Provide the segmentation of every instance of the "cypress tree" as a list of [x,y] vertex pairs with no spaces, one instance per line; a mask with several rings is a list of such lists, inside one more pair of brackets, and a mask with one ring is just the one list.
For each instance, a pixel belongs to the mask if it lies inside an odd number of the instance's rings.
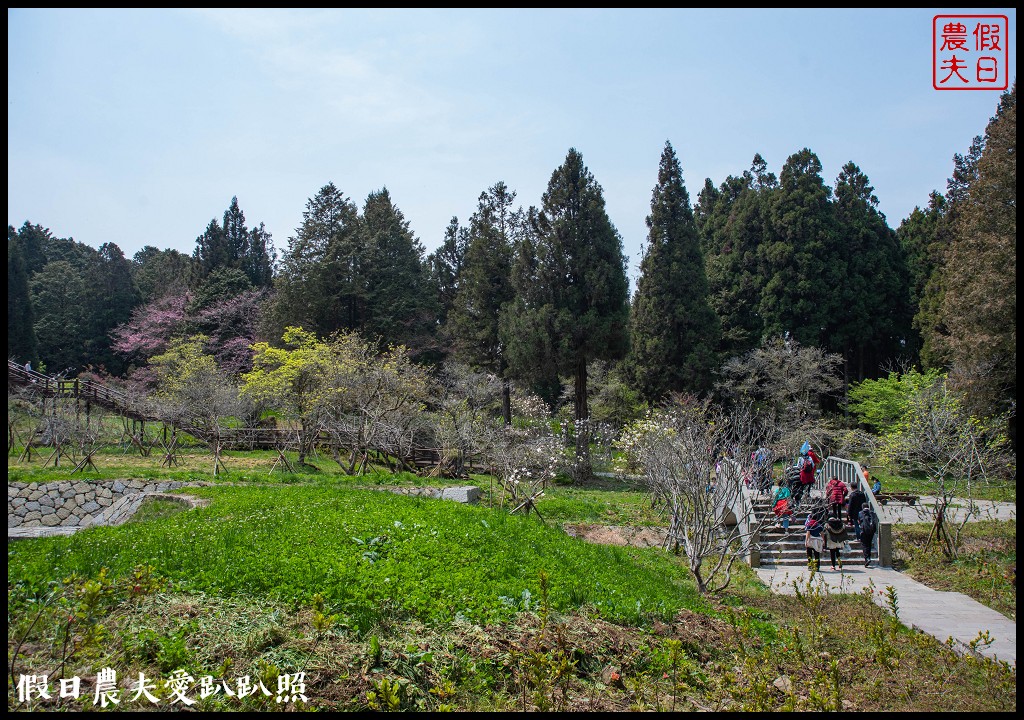
[[19,240],[14,228],[9,226],[8,257],[8,357],[20,361],[37,361],[37,345],[34,327],[34,314],[32,306],[28,274],[22,255]]
[[918,325],[914,319],[921,310],[927,282],[931,276],[940,253],[937,244],[943,241],[939,231],[944,227],[945,197],[934,190],[930,195],[927,208],[915,207],[909,216],[902,221],[896,232],[898,242],[907,266],[906,295],[909,318],[903,318],[907,326],[900,333],[906,338],[905,355],[911,366],[918,366],[921,360],[922,338]]
[[576,422],[576,480],[585,482],[592,474],[589,450],[587,379],[587,363],[595,359],[617,360],[623,357],[628,348],[628,283],[621,239],[606,212],[602,189],[584,164],[581,154],[573,147],[569,152],[564,163],[553,172],[542,200],[542,208],[537,220],[537,238],[535,272],[538,282],[530,296],[521,296],[512,309],[512,320],[507,326],[513,334],[506,343],[520,372],[529,375],[530,364],[546,357],[554,360],[560,372],[573,377],[574,415]]
[[230,262],[231,256],[227,246],[226,236],[223,229],[216,219],[211,219],[206,229],[196,240],[196,247],[193,255],[195,262],[195,281],[200,282],[208,276],[215,268],[227,266]]
[[427,260],[431,281],[437,299],[438,311],[438,321],[442,328],[446,326],[449,313],[453,307],[461,284],[461,279],[468,243],[468,229],[460,226],[458,218],[453,216],[445,232],[444,240],[439,248],[428,255]]
[[719,332],[718,320],[708,301],[708,285],[694,217],[679,161],[670,143],[666,142],[660,161],[657,184],[652,192],[651,213],[647,218],[648,242],[632,307],[632,350],[627,365],[631,382],[648,401],[657,402],[670,391],[699,393],[711,389],[712,369],[717,367],[716,355]]
[[424,264],[424,251],[420,242],[413,234],[402,212],[393,204],[388,189],[369,193],[363,209],[362,246],[365,250],[363,273],[366,290],[366,319],[361,328],[364,336],[391,345],[403,345],[409,348],[413,356],[422,359],[426,354],[434,352],[434,323],[436,308]]
[[448,316],[449,330],[458,358],[472,367],[487,370],[503,379],[502,413],[506,423],[511,423],[510,390],[507,375],[508,364],[499,332],[499,319],[503,308],[515,298],[515,292],[511,278],[513,234],[522,214],[511,210],[516,194],[502,182],[498,182],[479,196],[477,212],[471,218],[465,255],[459,279],[459,289]]
[[840,242],[839,249],[846,272],[841,284],[834,288],[843,309],[831,316],[827,331],[830,346],[843,354],[849,375],[851,370],[856,380],[863,380],[867,372],[873,376],[899,352],[902,338],[899,333],[907,324],[903,319],[909,312],[906,262],[895,235],[878,209],[878,201],[866,175],[854,163],[850,162],[843,167],[837,180],[834,205]]
[[775,176],[767,171],[764,159],[756,153],[750,170],[738,177],[729,176],[716,191],[708,179],[699,198],[698,217],[706,263],[710,302],[718,318],[721,330],[719,354],[724,358],[741,356],[760,345],[765,326],[759,312],[762,288],[765,284],[764,269],[758,257],[758,248],[765,236],[767,204],[776,185]]
[[301,223],[283,255],[280,272],[275,281],[277,292],[272,311],[271,336],[280,338],[286,326],[300,326],[325,336],[339,329],[355,330],[361,327],[365,314],[365,284],[361,274],[361,236],[359,212],[355,203],[341,193],[333,183],[327,183],[307,202]]
[[777,336],[789,332],[801,345],[826,346],[826,330],[832,317],[843,310],[835,290],[843,281],[847,270],[836,248],[836,229],[830,189],[822,181],[820,160],[807,148],[789,157],[780,175],[778,188],[772,191],[769,201],[768,220],[764,241],[758,246],[758,257],[763,270],[764,282],[761,293],[759,311],[764,323],[765,336]]
[[971,411],[986,416],[1014,408],[1016,393],[1016,84],[1001,97],[995,116],[986,127],[984,146],[967,189],[967,197],[954,221],[945,268],[945,293],[939,308],[939,317],[949,331],[938,338],[942,353],[951,363],[951,385],[964,393]]
[[953,235],[965,208],[971,203],[970,189],[978,175],[978,166],[984,147],[984,138],[976,135],[966,155],[955,154],[953,175],[947,181],[946,201],[936,229],[936,237],[931,246],[933,268],[925,285],[921,301],[914,319],[914,324],[922,337],[921,360],[924,367],[930,369],[949,369],[948,345],[943,340],[951,333],[942,310],[946,290],[947,278],[948,249],[953,241]]
[[131,265],[118,246],[113,243],[104,243],[84,273],[87,287],[91,290],[89,308],[90,339],[83,359],[87,362],[101,366],[117,376],[126,369],[124,359],[112,351],[110,332],[116,327],[128,321],[137,305],[141,302],[141,295],[133,282]]

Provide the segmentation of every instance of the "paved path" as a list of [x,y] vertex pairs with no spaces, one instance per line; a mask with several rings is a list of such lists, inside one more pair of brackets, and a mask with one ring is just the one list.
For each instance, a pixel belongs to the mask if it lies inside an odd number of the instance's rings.
[[795,588],[806,589],[810,582],[830,593],[858,593],[873,583],[876,590],[873,596],[874,601],[882,607],[887,607],[886,587],[891,586],[896,590],[899,619],[906,625],[931,635],[944,644],[950,636],[956,641],[955,646],[963,652],[970,652],[970,643],[978,638],[980,632],[988,631],[994,640],[989,646],[978,644],[977,653],[1016,666],[1016,625],[1014,621],[961,593],[934,590],[895,570],[875,567],[856,567],[839,571],[826,570],[812,575],[805,569],[797,567],[757,568],[758,577],[774,591],[783,594],[795,594]]
[[[935,504],[936,498],[931,496],[921,496],[917,504],[910,506],[904,503],[891,501],[882,507],[883,520],[893,523],[909,523],[930,522],[932,518],[931,513],[931,507]],[[975,503],[975,510],[968,520],[972,521],[989,520],[1016,520],[1016,503],[978,500]],[[958,500],[951,505],[952,519],[958,522],[963,519],[966,509]]]

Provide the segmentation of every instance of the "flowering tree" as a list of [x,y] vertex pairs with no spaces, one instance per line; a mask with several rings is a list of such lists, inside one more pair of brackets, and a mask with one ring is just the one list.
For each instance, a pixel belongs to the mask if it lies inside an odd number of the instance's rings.
[[188,324],[195,330],[208,336],[207,349],[216,359],[219,367],[232,376],[237,376],[252,369],[253,344],[257,341],[261,307],[270,295],[266,289],[252,289],[219,301],[199,311],[197,316]]
[[[256,341],[261,307],[269,295],[266,289],[251,289],[212,303],[190,314],[194,300],[191,293],[163,296],[134,310],[130,320],[111,331],[112,348],[131,362],[141,365],[150,358],[167,350],[174,339],[190,335],[204,335],[205,350],[214,357],[221,370],[235,377],[252,368],[253,345]],[[152,383],[156,379],[143,370],[142,377]]]
[[[925,472],[924,491],[937,497],[934,505],[926,505],[932,521],[932,530],[929,540],[938,542],[945,556],[951,560],[958,557],[961,544],[961,531],[971,517],[979,512],[973,498],[979,484],[997,481],[1012,481],[1015,477],[1015,460],[1009,449],[1008,437],[998,428],[1006,426],[1005,417],[984,421],[970,415],[959,397],[950,390],[941,376],[934,383],[922,385],[915,390],[901,419],[883,441],[881,452],[883,461],[896,471]],[[963,503],[967,510],[954,522],[949,511],[954,501]]]
[[748,411],[735,410],[728,413],[709,401],[673,394],[666,405],[627,427],[616,445],[624,452],[631,470],[640,470],[652,495],[666,504],[670,518],[666,547],[676,552],[685,551],[689,567],[701,593],[719,592],[729,586],[733,562],[748,551],[755,527],[742,532],[735,518],[741,506],[742,477],[753,470],[752,452],[763,444],[766,433],[753,419]]
[[472,370],[469,366],[449,360],[444,365],[434,386],[433,410],[431,414],[434,443],[441,455],[441,461],[433,473],[454,476],[465,476],[465,464],[474,457],[484,452],[493,434],[491,426],[497,413],[496,409],[503,393],[503,382],[495,375]]
[[515,425],[506,425],[498,419],[483,427],[491,430],[485,451],[492,473],[502,490],[502,495],[499,503],[503,508],[507,503],[513,513],[520,511],[528,515],[531,510],[541,516],[535,504],[543,495],[548,483],[567,469],[566,452],[563,439],[553,433],[547,424]]
[[720,372],[722,379],[716,388],[722,396],[738,406],[752,405],[765,424],[775,430],[770,441],[779,455],[785,455],[788,449],[796,448],[808,437],[817,438],[816,444],[821,447],[834,430],[822,417],[821,400],[833,395],[842,388],[843,383],[838,371],[842,364],[842,356],[813,346],[803,346],[787,334],[766,340],[763,344],[741,357],[732,358],[724,364]]
[[335,342],[343,347],[349,358],[347,367],[340,368],[340,376],[331,382],[336,389],[332,401],[336,410],[329,415],[331,419],[340,417],[356,431],[353,439],[349,473],[354,472],[358,464],[361,473],[365,471],[370,449],[380,450],[396,458],[396,463],[402,465],[410,455],[428,395],[428,378],[425,369],[411,361],[408,351],[404,346],[393,347],[379,355],[374,353],[371,345],[354,333],[338,336]]
[[298,327],[287,327],[282,338],[285,347],[276,348],[263,341],[253,345],[253,366],[251,371],[242,375],[242,394],[256,402],[274,407],[298,426],[298,462],[304,464],[321,429],[327,409],[326,394],[328,390],[323,380],[333,363],[330,350],[315,334]]
[[253,371],[243,374],[243,395],[277,408],[299,426],[299,462],[304,463],[320,433],[328,433],[335,451],[342,446],[350,447],[348,462],[343,461],[337,452],[335,458],[348,473],[366,472],[371,449],[387,452],[401,460],[409,455],[419,413],[424,409],[428,386],[426,372],[411,361],[405,347],[397,347],[380,354],[356,333],[337,333],[326,341],[301,328],[288,327],[283,336],[284,348],[275,348],[264,342],[254,344]]
[[172,339],[181,334],[185,318],[185,308],[191,299],[188,293],[161,297],[137,308],[133,311],[130,320],[111,331],[112,345],[113,350],[123,355],[131,362],[142,364],[150,358],[163,352],[169,347]]

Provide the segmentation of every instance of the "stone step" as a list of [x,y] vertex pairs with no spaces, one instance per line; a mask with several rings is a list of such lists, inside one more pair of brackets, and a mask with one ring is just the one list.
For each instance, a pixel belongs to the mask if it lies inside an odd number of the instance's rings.
[[[760,560],[762,567],[785,566],[806,566],[807,560],[806,548],[803,543],[802,534],[795,539],[792,534],[784,539],[780,537],[775,540],[767,540],[762,537]],[[862,545],[857,541],[850,541],[850,552],[844,551],[840,553],[844,565],[862,567],[864,563]],[[823,565],[829,565],[829,551],[825,548],[821,553]]]

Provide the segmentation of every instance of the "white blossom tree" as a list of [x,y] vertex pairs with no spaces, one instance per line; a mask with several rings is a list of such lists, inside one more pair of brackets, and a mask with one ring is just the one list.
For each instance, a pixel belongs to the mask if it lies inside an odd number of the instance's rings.
[[669,528],[665,547],[675,552],[684,552],[700,593],[715,593],[725,589],[731,581],[733,563],[748,551],[759,522],[743,529],[736,516],[741,507],[742,478],[753,470],[752,452],[763,444],[766,433],[746,409],[728,412],[706,400],[673,394],[664,406],[626,428],[617,444],[623,450],[632,469],[641,471],[648,487],[656,499],[665,503],[669,516]]

